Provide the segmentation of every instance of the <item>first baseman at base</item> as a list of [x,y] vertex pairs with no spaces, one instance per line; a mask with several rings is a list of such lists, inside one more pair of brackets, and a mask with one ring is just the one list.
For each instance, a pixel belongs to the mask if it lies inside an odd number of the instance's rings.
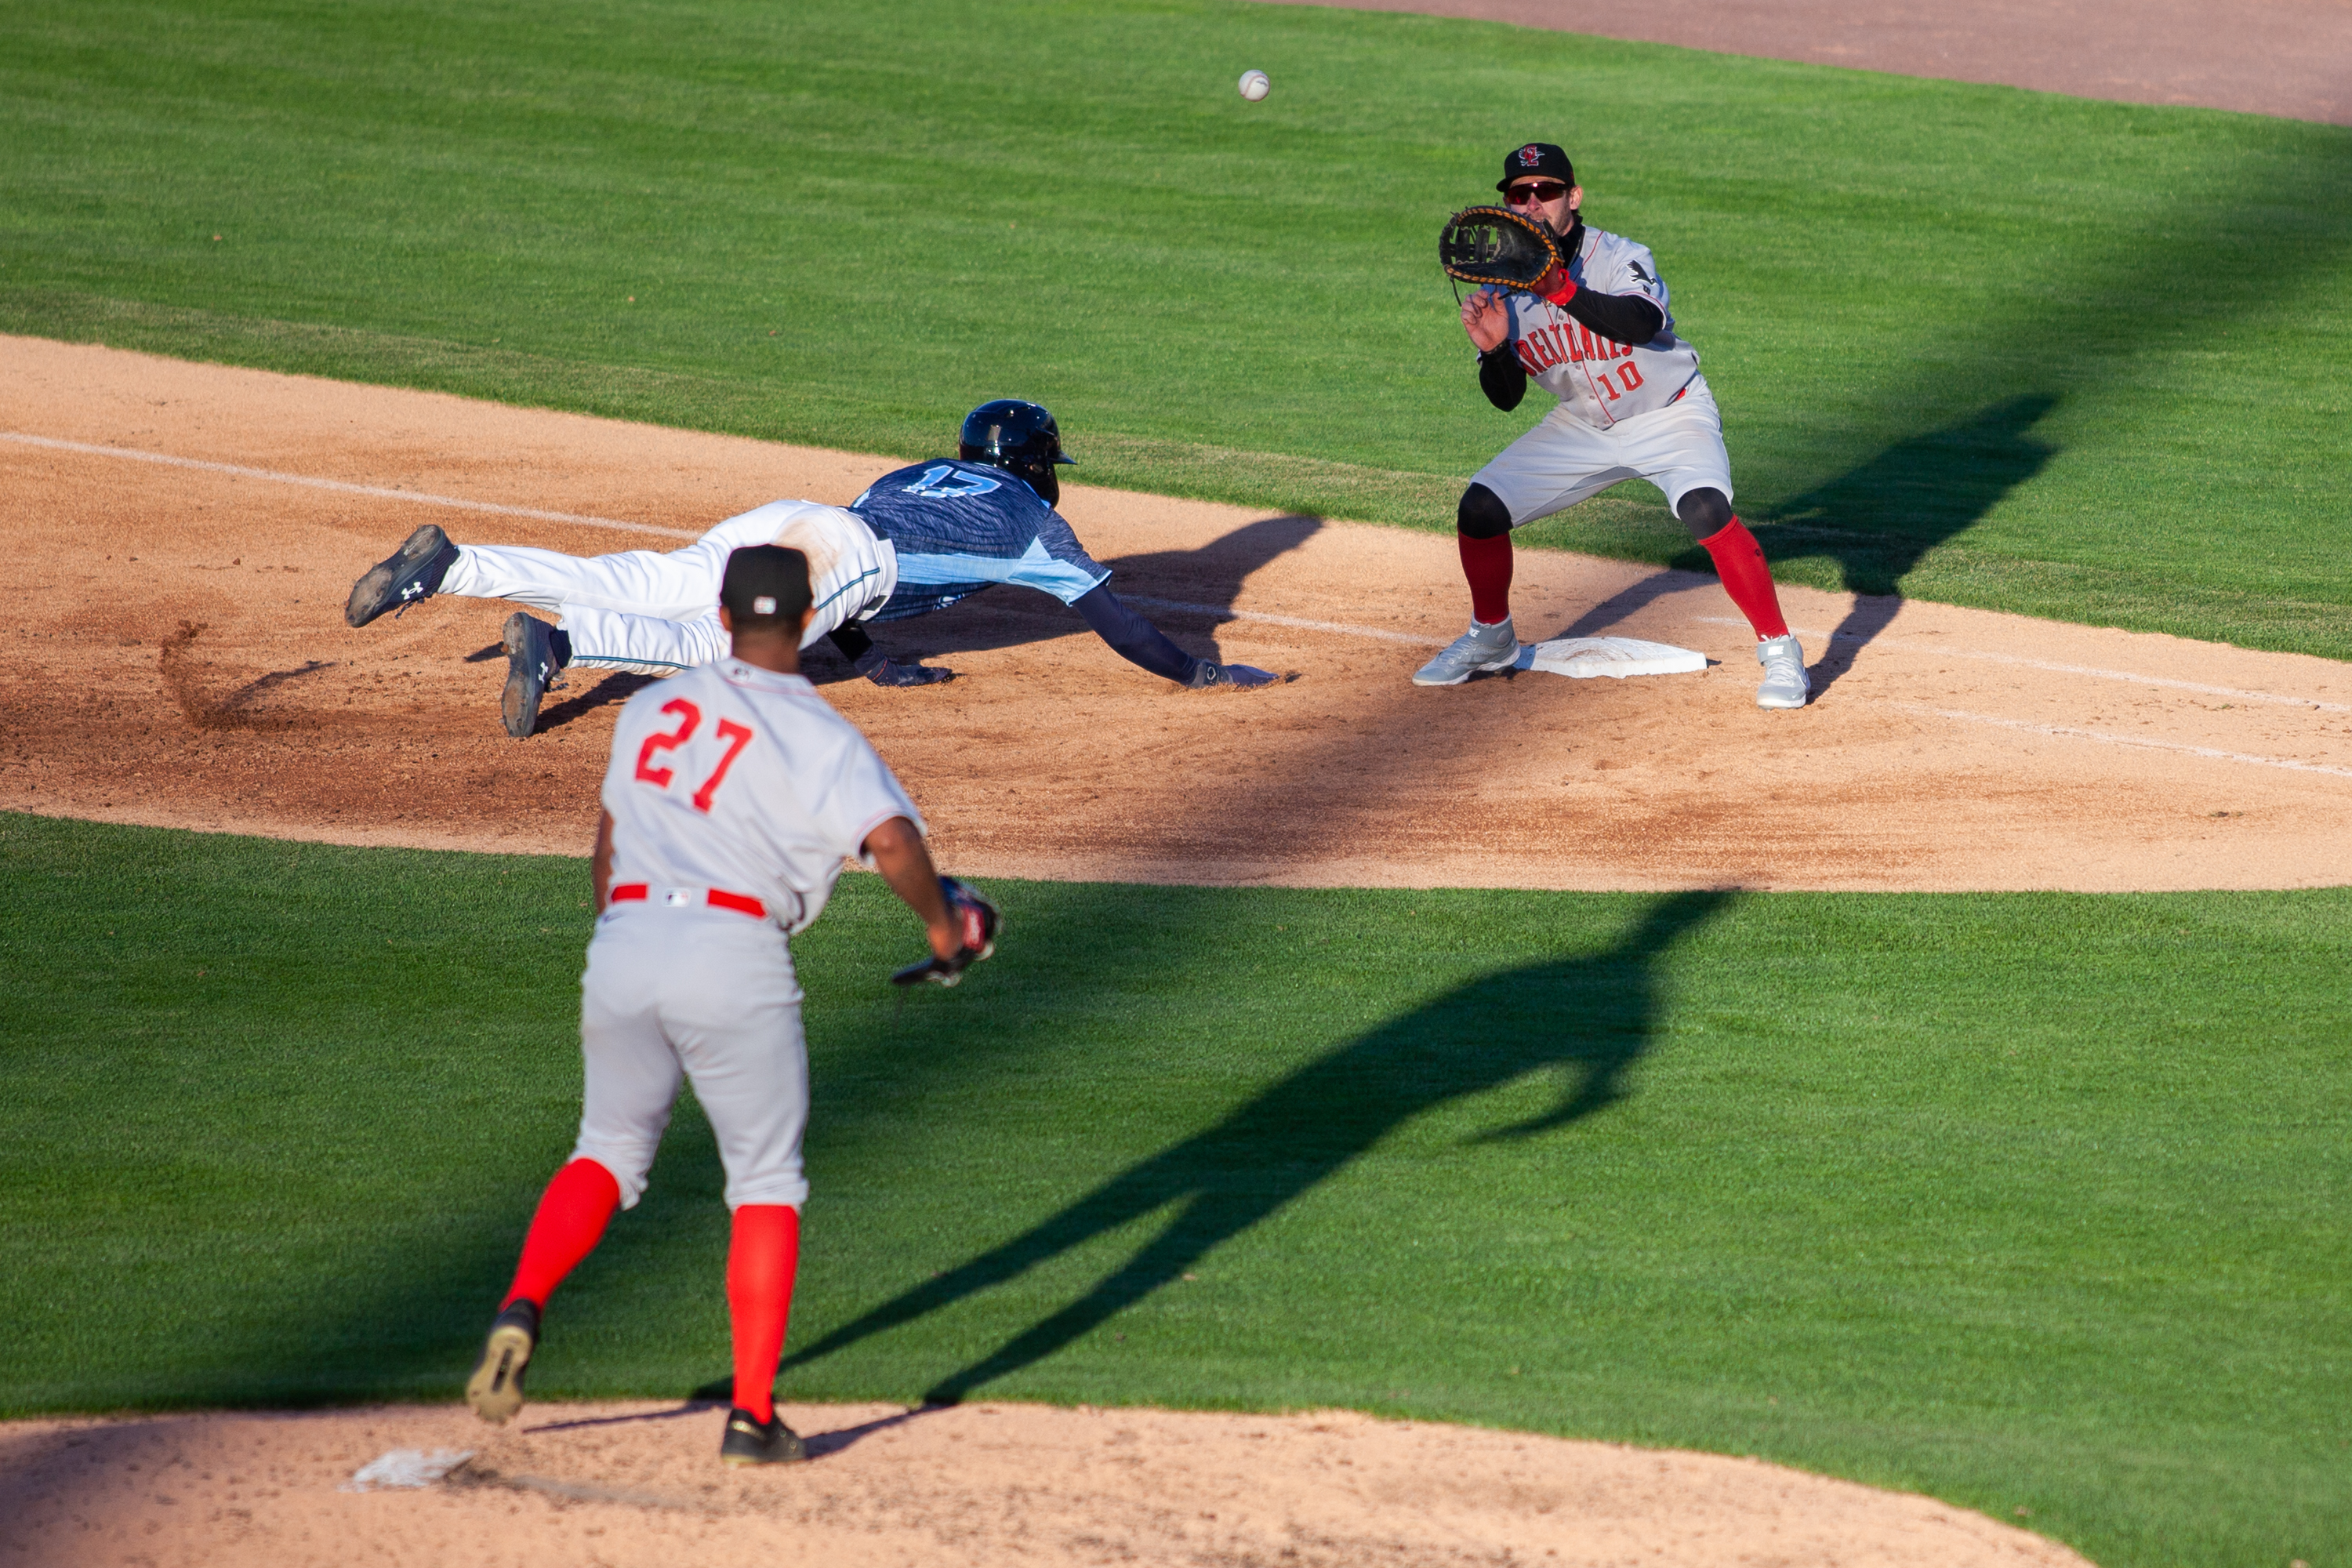
[[1731,510],[1732,487],[1719,415],[1693,347],[1675,333],[1667,289],[1645,247],[1583,224],[1581,190],[1565,152],[1554,143],[1528,143],[1507,153],[1498,188],[1510,206],[1551,226],[1568,260],[1527,293],[1482,288],[1463,302],[1462,324],[1477,350],[1480,387],[1496,408],[1516,408],[1531,378],[1559,400],[1550,413],[1475,474],[1459,501],[1456,538],[1472,599],[1471,628],[1414,674],[1416,684],[1447,687],[1514,664],[1520,650],[1509,611],[1513,529],[1564,510],[1628,479],[1645,479],[1664,492],[1668,506],[1711,556],[1727,593],[1752,626],[1764,674],[1756,700],[1764,709],[1801,709],[1811,690],[1801,648],[1785,623],[1760,546]]

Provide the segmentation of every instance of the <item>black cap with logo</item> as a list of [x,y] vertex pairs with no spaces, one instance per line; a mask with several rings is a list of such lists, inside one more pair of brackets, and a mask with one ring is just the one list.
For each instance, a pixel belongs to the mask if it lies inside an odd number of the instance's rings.
[[728,557],[719,597],[740,628],[751,624],[780,622],[795,626],[813,602],[806,555],[797,549],[770,544],[735,549]]
[[1576,184],[1571,163],[1562,148],[1550,143],[1528,143],[1516,148],[1506,155],[1504,174],[1496,186],[1498,192],[1507,192],[1514,181],[1529,178],[1552,178],[1572,186]]

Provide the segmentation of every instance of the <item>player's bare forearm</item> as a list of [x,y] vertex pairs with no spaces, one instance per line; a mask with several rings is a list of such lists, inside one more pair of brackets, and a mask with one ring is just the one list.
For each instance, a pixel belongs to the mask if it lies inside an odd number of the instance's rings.
[[960,932],[950,919],[938,873],[921,836],[907,817],[892,817],[873,830],[865,840],[864,848],[891,889],[925,922],[933,953],[940,958],[952,958],[961,946]]
[[592,860],[593,906],[594,912],[601,915],[606,907],[611,884],[614,821],[609,811],[601,812]]

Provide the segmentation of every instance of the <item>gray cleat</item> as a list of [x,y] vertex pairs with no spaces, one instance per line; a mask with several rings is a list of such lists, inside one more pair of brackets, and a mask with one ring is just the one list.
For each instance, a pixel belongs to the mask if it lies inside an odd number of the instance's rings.
[[518,610],[509,617],[504,628],[503,646],[510,663],[502,698],[502,718],[508,733],[514,738],[529,738],[535,731],[543,697],[551,686],[562,684],[555,679],[564,663],[558,651],[554,629],[544,622]]
[[1493,626],[1483,626],[1474,620],[1469,630],[1421,668],[1412,679],[1419,686],[1450,686],[1464,683],[1474,674],[1509,668],[1516,662],[1519,650],[1512,619]]
[[400,611],[436,592],[448,569],[457,559],[458,551],[438,525],[426,525],[415,531],[397,552],[356,580],[347,602],[346,619],[352,627],[362,627],[388,611]]
[[1805,707],[1810,694],[1810,681],[1799,639],[1791,633],[1760,642],[1756,654],[1766,673],[1756,696],[1759,708],[1769,710],[1791,710]]

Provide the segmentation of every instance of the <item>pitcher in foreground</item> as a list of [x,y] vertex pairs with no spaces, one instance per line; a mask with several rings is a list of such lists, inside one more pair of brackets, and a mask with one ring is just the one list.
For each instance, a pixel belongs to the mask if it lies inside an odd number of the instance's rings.
[[734,1393],[720,1456],[730,1465],[792,1461],[804,1457],[800,1438],[774,1415],[772,1393],[796,1271],[800,1209],[808,1194],[801,1149],[810,1098],[799,989],[785,941],[820,915],[850,854],[873,866],[928,927],[931,957],[897,977],[950,984],[994,948],[995,909],[933,869],[916,808],[871,745],[797,673],[799,642],[813,611],[807,559],[800,551],[766,544],[733,551],[723,570],[719,611],[731,639],[731,656],[645,689],[626,703],[616,726],[593,867],[598,919],[583,982],[582,1039],[586,1079],[579,1142],[540,1201],[517,1270],[466,1391],[482,1418],[501,1424],[516,1413],[552,1290],[598,1243],[614,1210],[638,1202],[684,1074],[691,1077],[719,1146],[733,1221],[727,1277],[734,1352]]

